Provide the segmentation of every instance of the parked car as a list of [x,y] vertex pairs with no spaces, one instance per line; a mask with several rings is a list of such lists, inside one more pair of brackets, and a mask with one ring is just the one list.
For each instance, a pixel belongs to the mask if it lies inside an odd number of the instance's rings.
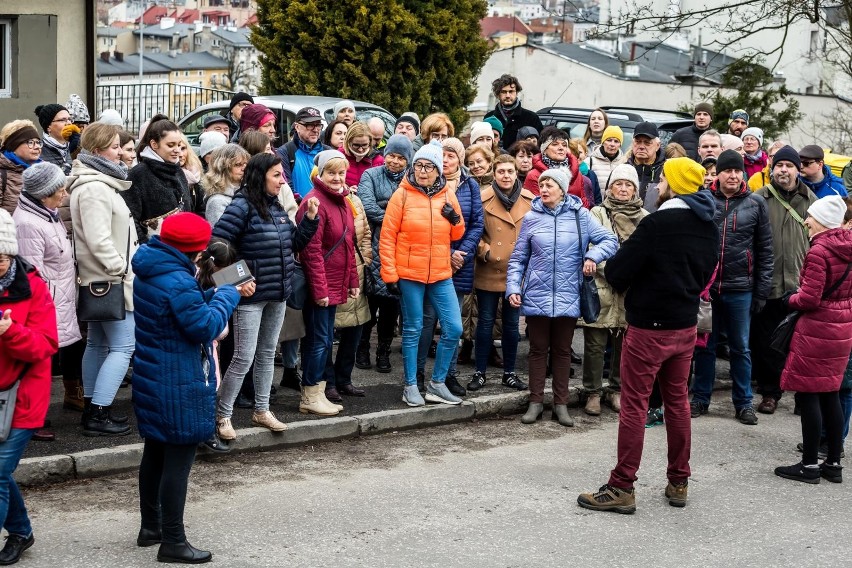
[[[302,108],[310,106],[318,109],[323,115],[323,128],[333,120],[333,106],[342,99],[338,98],[311,96],[276,95],[274,96],[254,96],[255,103],[265,105],[277,114],[276,127],[278,135],[275,145],[279,146],[289,141],[296,113]],[[193,147],[198,147],[198,136],[202,132],[204,119],[213,114],[227,115],[230,101],[225,100],[200,106],[181,119],[177,123],[187,137]],[[386,137],[392,135],[396,119],[390,112],[381,107],[362,101],[354,101],[357,120],[365,121],[375,116],[381,118],[385,124]]]
[[[687,113],[652,109],[607,106],[602,108],[607,112],[610,124],[619,126],[624,134],[624,141],[622,146],[626,148],[630,146],[635,125],[641,122],[650,122],[655,123],[659,131],[662,145],[666,144],[676,130],[694,123],[694,118]],[[537,112],[544,126],[552,125],[568,132],[572,138],[580,138],[584,135],[590,114],[595,110],[589,109],[562,107],[546,107]]]

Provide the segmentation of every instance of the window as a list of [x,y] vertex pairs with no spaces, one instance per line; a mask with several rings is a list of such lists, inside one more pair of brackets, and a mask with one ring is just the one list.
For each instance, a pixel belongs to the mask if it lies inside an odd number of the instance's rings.
[[11,37],[12,33],[10,20],[0,20],[0,98],[8,98],[12,96],[11,81],[12,56],[11,41]]

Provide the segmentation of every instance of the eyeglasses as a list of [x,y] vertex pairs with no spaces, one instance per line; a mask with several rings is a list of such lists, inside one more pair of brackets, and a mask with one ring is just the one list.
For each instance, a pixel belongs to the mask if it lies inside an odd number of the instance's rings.
[[43,146],[43,141],[40,139],[31,139],[26,141],[26,143],[27,147],[31,149],[40,148]]
[[54,123],[63,123],[68,124],[72,123],[72,119],[69,117],[66,118],[59,119],[55,119],[51,122]]
[[813,164],[818,162],[818,160],[801,160],[801,165],[804,167],[808,167],[812,165]]
[[425,163],[419,162],[414,164],[414,168],[424,173],[429,173],[433,172],[436,168],[435,164],[429,163]]
[[432,133],[430,137],[431,140],[434,140],[441,141],[445,140],[450,137],[446,134],[434,133]]
[[360,150],[366,149],[370,147],[370,143],[367,143],[363,144],[350,144],[350,148]]
[[299,125],[306,129],[313,130],[319,130],[322,126],[320,122],[308,123],[301,123],[300,121]]

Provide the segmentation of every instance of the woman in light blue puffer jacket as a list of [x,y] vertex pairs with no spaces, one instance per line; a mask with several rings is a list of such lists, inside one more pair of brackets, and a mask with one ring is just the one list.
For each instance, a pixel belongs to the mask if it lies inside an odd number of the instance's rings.
[[[580,274],[593,275],[597,264],[606,260],[616,252],[618,246],[616,237],[597,222],[582,205],[581,199],[567,193],[572,174],[565,170],[550,169],[541,174],[539,180],[540,196],[533,200],[531,210],[524,218],[519,237],[508,266],[506,296],[512,305],[521,308],[521,314],[526,317],[530,344],[529,366],[530,390],[530,407],[522,419],[522,423],[534,423],[542,414],[548,350],[552,350],[553,392],[553,418],[564,426],[573,426],[573,421],[567,411],[571,347],[576,320],[580,315]],[[582,243],[578,238],[578,220],[582,235]],[[597,245],[588,250],[589,242]]]

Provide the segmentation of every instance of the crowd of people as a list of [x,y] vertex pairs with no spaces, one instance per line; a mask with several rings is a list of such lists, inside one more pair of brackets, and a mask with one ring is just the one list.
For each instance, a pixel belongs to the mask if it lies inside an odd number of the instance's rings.
[[[572,427],[568,404],[574,330],[583,327],[582,382],[585,414],[599,416],[605,403],[619,414],[618,462],[605,486],[577,498],[588,509],[632,513],[645,428],[665,423],[670,447],[666,496],[672,506],[686,505],[692,421],[709,412],[718,354],[730,358],[734,417],[744,425],[757,425],[757,413],[774,414],[784,391],[794,391],[802,423],[801,462],[776,469],[777,476],[812,483],[841,481],[843,445],[852,412],[852,210],[843,180],[832,174],[818,145],[796,150],[782,139],[768,143],[745,109],[732,112],[725,134],[712,129],[713,105],[696,104],[693,125],[675,132],[665,147],[654,122],[636,124],[630,144],[601,108],[592,111],[582,138],[543,123],[521,104],[519,79],[505,74],[492,82],[497,107],[470,127],[466,145],[447,114],[402,114],[386,140],[381,119],[358,122],[354,103],[340,100],[327,127],[318,108],[301,108],[286,143],[276,140],[276,114],[244,92],[233,96],[227,114],[206,117],[196,153],[177,125],[164,115],[153,116],[134,137],[113,109],[93,121],[80,98],[35,109],[41,135],[32,120],[14,120],[0,129],[0,389],[19,384],[12,426],[0,431],[0,514],[10,535],[0,554],[0,564],[14,563],[33,542],[32,529],[12,474],[30,439],[51,440],[56,435],[44,428],[55,354],[65,387],[64,408],[79,411],[85,436],[125,436],[132,431],[128,418],[113,411],[113,401],[130,368],[136,424],[145,444],[139,476],[141,524],[138,546],[159,545],[158,560],[203,563],[213,556],[188,544],[182,523],[188,476],[198,445],[223,453],[236,438],[234,407],[252,408],[251,423],[279,433],[288,427],[270,409],[276,356],[284,363],[282,387],[300,391],[299,412],[332,417],[344,410],[346,398],[368,395],[352,381],[353,367],[391,374],[391,345],[401,329],[402,403],[413,408],[430,403],[455,405],[494,378],[509,390],[529,390],[529,405],[520,422],[532,425],[543,417],[545,380],[552,375],[554,421]],[[787,351],[778,349],[772,333],[793,312],[800,314]],[[239,262],[252,276],[236,285],[216,283],[216,273]],[[522,329],[529,339],[528,385],[517,372]],[[464,380],[459,367],[468,362],[475,368]],[[752,382],[762,400],[754,406]]]

